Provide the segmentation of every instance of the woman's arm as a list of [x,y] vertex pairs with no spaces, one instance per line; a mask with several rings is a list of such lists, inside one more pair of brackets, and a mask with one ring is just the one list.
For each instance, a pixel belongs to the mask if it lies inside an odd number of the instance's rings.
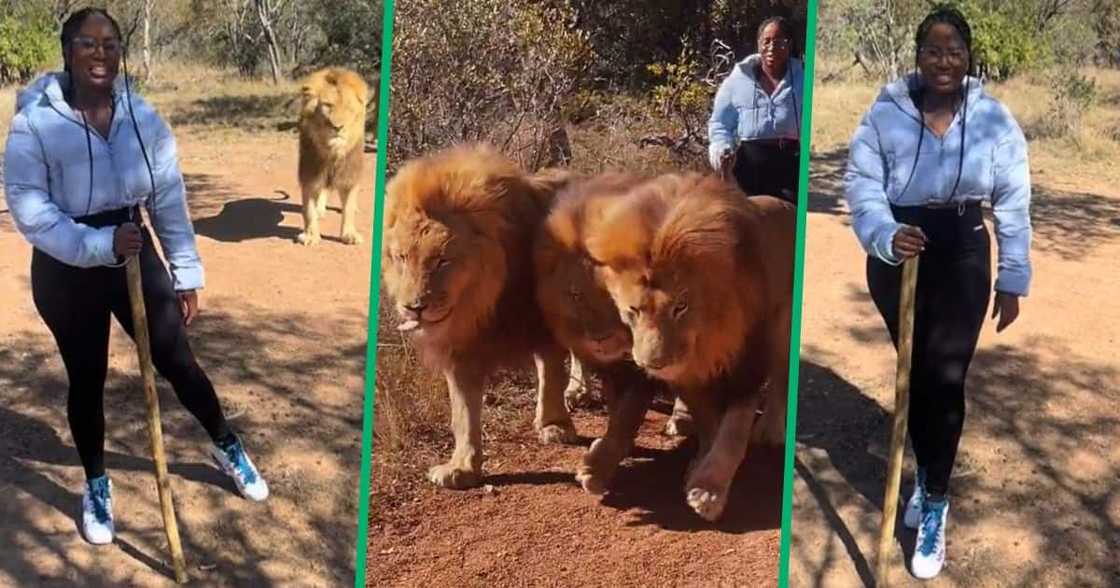
[[721,84],[715,97],[711,116],[709,122],[709,159],[711,167],[717,172],[721,170],[723,152],[734,148],[734,142],[738,121],[738,113],[732,101],[731,75],[729,75]]
[[871,120],[870,110],[863,118],[850,143],[848,164],[844,178],[845,188],[844,195],[851,212],[853,228],[862,246],[866,252],[889,264],[897,265],[902,262],[894,254],[893,241],[895,234],[901,225],[895,221],[885,190],[887,167],[882,153],[878,132]]
[[995,287],[997,291],[1018,296],[1026,296],[1029,291],[1031,276],[1030,250],[1031,238],[1031,223],[1029,214],[1031,191],[1027,142],[1021,130],[1017,126],[997,145],[994,155],[994,178],[992,202],[995,230],[998,248],[998,269]]
[[170,266],[175,291],[200,290],[204,285],[204,272],[197,249],[195,235],[187,206],[185,186],[178,159],[176,142],[170,128],[157,116],[152,116],[158,127],[157,141],[153,149],[154,156],[152,163],[156,186],[156,194],[153,204],[155,214],[152,222]]
[[26,116],[19,114],[13,118],[6,144],[4,159],[4,181],[5,195],[15,226],[33,246],[65,264],[80,267],[94,267],[116,263],[117,259],[114,249],[114,227],[94,228],[76,222],[59,208],[51,198],[48,166],[40,139]]

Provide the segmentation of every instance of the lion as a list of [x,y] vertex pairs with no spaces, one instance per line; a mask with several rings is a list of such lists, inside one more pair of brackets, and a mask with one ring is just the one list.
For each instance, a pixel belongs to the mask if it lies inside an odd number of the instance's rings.
[[357,73],[343,68],[331,67],[313,72],[302,84],[299,123],[299,156],[298,173],[302,195],[304,230],[296,237],[299,243],[310,246],[321,242],[319,219],[325,215],[330,194],[337,194],[342,206],[342,220],[341,241],[351,245],[361,244],[363,240],[355,225],[358,201],[358,188],[364,169],[363,159],[366,111],[369,94],[369,87]]
[[510,160],[487,145],[456,146],[406,163],[387,184],[385,199],[383,284],[401,321],[397,329],[407,336],[428,368],[443,372],[451,401],[451,428],[456,442],[450,460],[429,470],[429,480],[442,487],[461,489],[480,485],[483,474],[481,417],[484,383],[499,367],[524,365],[531,357],[537,370],[537,405],[534,425],[542,443],[575,443],[577,433],[564,402],[566,355],[545,326],[533,294],[532,242],[556,191],[568,180],[566,173],[551,171],[535,176],[526,175]]
[[691,508],[707,521],[719,520],[724,511],[731,482],[752,440],[773,444],[784,443],[793,269],[795,209],[788,203],[770,196],[750,196],[709,174],[663,175],[642,185],[612,206],[584,244],[633,338],[632,358],[648,375],[668,383],[683,399],[696,425],[701,448],[686,477],[686,499]]
[[546,323],[558,342],[573,353],[573,366],[579,366],[596,375],[602,383],[609,414],[606,433],[592,443],[576,472],[576,479],[588,494],[603,495],[622,459],[627,456],[654,395],[666,388],[660,381],[647,377],[629,358],[632,340],[628,327],[622,322],[612,299],[599,279],[583,245],[584,236],[593,231],[605,208],[646,179],[635,175],[613,172],[573,182],[560,191],[549,215],[539,230],[534,246],[534,264],[536,275],[536,296]]

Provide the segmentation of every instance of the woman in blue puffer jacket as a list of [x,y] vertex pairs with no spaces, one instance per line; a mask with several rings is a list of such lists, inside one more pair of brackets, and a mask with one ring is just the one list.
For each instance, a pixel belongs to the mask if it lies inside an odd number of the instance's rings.
[[897,347],[901,261],[920,254],[916,299],[908,426],[918,468],[915,486],[904,513],[904,525],[918,530],[911,571],[920,579],[936,576],[944,566],[949,482],[961,435],[965,408],[964,384],[992,293],[989,234],[981,212],[981,203],[991,203],[999,256],[992,318],[998,317],[997,333],[1012,323],[1019,315],[1019,299],[1028,294],[1031,277],[1030,252],[1031,228],[1029,213],[1031,190],[1026,139],[1009,110],[983,90],[980,81],[972,76],[971,29],[962,15],[951,7],[936,8],[919,26],[916,37],[918,72],[887,85],[862,120],[852,140],[845,178],[845,196],[851,212],[853,229],[867,254],[867,276],[870,293]]
[[709,123],[709,160],[712,168],[722,174],[732,173],[744,193],[772,195],[796,203],[798,189],[800,124],[803,90],[803,67],[800,60],[790,57],[794,35],[790,22],[780,16],[764,20],[758,30],[758,52],[737,63],[718,89]]
[[[139,255],[153,362],[159,373],[168,379],[181,402],[201,423],[213,441],[212,456],[247,498],[264,501],[269,490],[226,421],[214,389],[189,348],[185,328],[198,312],[197,293],[204,281],[173,137],[167,125],[147,103],[133,95],[117,72],[123,55],[119,25],[102,9],[84,9],[73,14],[62,27],[61,41],[66,71],[42,76],[19,94],[4,153],[4,190],[15,226],[32,245],[31,282],[34,304],[57,343],[69,380],[67,411],[71,434],[86,476],[82,502],[84,538],[95,544],[110,543],[114,535],[110,481],[105,471],[103,393],[107,369],[111,314],[131,336],[132,322],[124,265],[127,257]],[[151,233],[141,227],[140,206],[146,206],[170,267],[170,276],[154,247]]]

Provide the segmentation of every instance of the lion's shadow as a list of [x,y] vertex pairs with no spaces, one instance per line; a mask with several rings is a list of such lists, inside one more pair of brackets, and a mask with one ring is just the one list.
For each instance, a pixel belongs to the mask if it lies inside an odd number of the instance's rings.
[[[196,233],[218,241],[231,243],[262,239],[279,239],[294,241],[301,232],[301,228],[282,225],[285,213],[292,214],[303,214],[301,205],[290,202],[287,194],[282,192],[284,198],[274,199],[255,197],[225,202],[218,214],[210,217],[200,218],[193,221],[194,227]],[[323,241],[343,242],[338,237],[326,234],[322,234]],[[328,210],[341,211],[336,207],[328,206]]]
[[635,511],[636,517],[626,524],[630,526],[654,525],[666,530],[693,531],[712,529],[735,534],[780,528],[781,519],[782,473],[785,451],[781,448],[753,446],[737,472],[723,517],[717,523],[709,523],[700,518],[686,503],[684,492],[685,471],[688,463],[697,451],[695,440],[691,438],[668,450],[637,448],[617,471],[609,492],[602,501],[603,505],[622,511]]

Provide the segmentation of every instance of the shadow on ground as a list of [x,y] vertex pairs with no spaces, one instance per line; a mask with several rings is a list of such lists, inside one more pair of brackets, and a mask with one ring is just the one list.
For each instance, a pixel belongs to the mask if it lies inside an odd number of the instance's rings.
[[[297,553],[309,565],[343,583],[353,580],[357,475],[360,464],[361,398],[360,377],[353,378],[352,403],[322,402],[317,392],[328,386],[346,385],[347,377],[361,373],[365,352],[365,323],[361,318],[334,320],[249,307],[239,302],[216,299],[191,328],[190,337],[199,361],[217,387],[227,415],[269,481],[272,492],[269,502],[256,506],[233,497],[233,484],[202,457],[207,438],[162,380],[158,380],[165,443],[179,510],[189,494],[194,508],[210,514],[180,519],[180,530],[194,581],[261,586],[275,585],[276,562]],[[0,502],[0,553],[0,575],[34,582],[45,581],[38,563],[24,557],[28,552],[52,552],[64,577],[81,577],[95,585],[114,572],[97,565],[82,565],[68,551],[72,530],[43,529],[41,510],[54,510],[75,521],[79,514],[80,488],[65,481],[82,479],[66,422],[66,379],[46,330],[11,333],[0,353],[0,475],[5,500]],[[150,487],[152,466],[138,376],[111,369],[105,394],[107,466],[117,488],[145,498],[135,508],[158,513],[157,495]],[[131,531],[122,534],[115,547],[156,572],[168,576],[158,520],[131,522]],[[325,477],[297,462],[301,446],[310,446],[340,461],[339,475]],[[114,358],[133,352],[118,331],[111,346]],[[185,487],[185,480],[223,489],[217,492]],[[118,504],[117,521],[129,521],[131,508]],[[218,308],[237,308],[237,315],[223,312]]]
[[[1075,451],[1099,445],[1100,455],[1107,455],[1108,442],[1120,428],[1120,415],[1088,413],[1059,418],[1039,409],[1046,406],[1076,406],[1079,393],[1107,396],[1106,406],[1118,406],[1120,373],[1113,367],[1081,361],[1041,340],[1026,348],[1013,348],[1003,345],[980,349],[970,370],[966,432],[953,480],[954,519],[958,528],[979,525],[1010,513],[1030,522],[1032,539],[1046,559],[1034,563],[1035,569],[1020,572],[1023,579],[1042,574],[1057,561],[1078,561],[1069,578],[1071,584],[1097,585],[1101,581],[1120,582],[1120,571],[1111,555],[1120,544],[1120,525],[1111,510],[1120,496],[1120,463],[1105,464],[1095,483],[1086,483],[1068,463]],[[871,397],[824,365],[802,360],[797,433],[799,453],[795,472],[808,486],[810,503],[794,507],[819,509],[846,553],[801,544],[794,532],[793,557],[821,583],[838,559],[847,558],[867,585],[871,585],[874,554],[861,552],[860,545],[873,546],[878,538],[878,515],[861,517],[863,525],[852,529],[836,511],[854,499],[875,512],[881,511],[885,474],[885,450],[889,442],[889,414]],[[947,568],[943,575],[961,585],[969,585],[990,569],[1000,550],[988,546]],[[1016,480],[970,453],[969,438],[990,440],[1004,459],[1027,460],[1027,477]],[[908,556],[912,548],[913,533],[896,528]],[[903,478],[903,497],[907,496],[912,475],[908,469]],[[1043,361],[1042,357],[1064,357],[1059,367]],[[840,475],[821,475],[826,469]]]
[[[783,450],[779,448],[756,447],[751,449],[745,461],[737,473],[723,518],[715,524],[708,523],[695,514],[685,502],[683,490],[685,470],[689,461],[696,453],[695,443],[689,440],[670,450],[640,449],[620,467],[603,504],[621,511],[634,511],[638,515],[629,525],[653,525],[670,531],[694,531],[714,528],[726,533],[739,534],[762,530],[780,528]],[[660,480],[664,483],[651,484],[650,480]]]

